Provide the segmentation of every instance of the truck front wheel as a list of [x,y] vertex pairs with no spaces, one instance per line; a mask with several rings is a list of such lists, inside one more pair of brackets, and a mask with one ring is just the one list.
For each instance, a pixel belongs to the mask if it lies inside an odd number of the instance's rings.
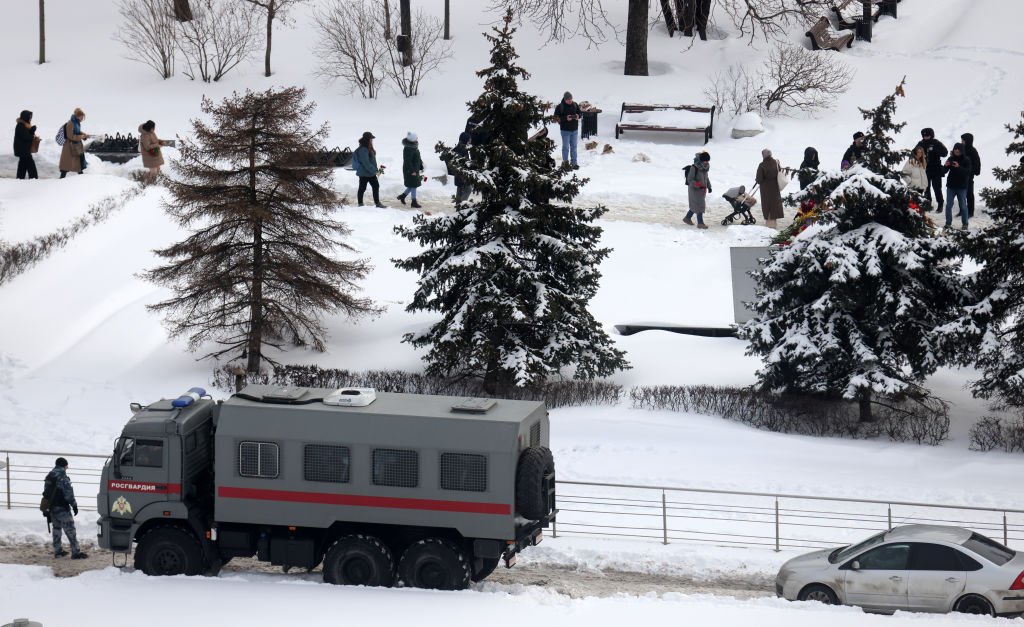
[[150,531],[140,538],[135,554],[134,567],[150,576],[197,575],[201,573],[203,568],[202,548],[192,533],[178,527],[160,527]]
[[391,586],[394,578],[394,561],[390,550],[377,538],[361,535],[349,535],[338,540],[328,550],[324,559],[323,576],[325,582],[340,585]]
[[450,541],[438,538],[427,538],[414,543],[404,553],[399,563],[398,572],[401,583],[407,586],[421,588],[445,590],[459,590],[467,588],[471,580],[471,566],[464,553]]

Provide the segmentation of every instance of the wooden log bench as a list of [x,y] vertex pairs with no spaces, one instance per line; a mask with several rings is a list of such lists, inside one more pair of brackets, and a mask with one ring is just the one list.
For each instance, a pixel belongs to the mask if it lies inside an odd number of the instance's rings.
[[855,37],[854,33],[850,33],[840,34],[832,28],[829,19],[823,15],[806,33],[806,37],[810,38],[812,50],[834,50],[838,52],[844,47],[851,48]]
[[616,124],[615,135],[617,140],[625,131],[644,131],[703,134],[705,145],[713,136],[713,128],[715,107],[705,107],[690,105],[676,105],[623,103],[620,114],[620,121]]

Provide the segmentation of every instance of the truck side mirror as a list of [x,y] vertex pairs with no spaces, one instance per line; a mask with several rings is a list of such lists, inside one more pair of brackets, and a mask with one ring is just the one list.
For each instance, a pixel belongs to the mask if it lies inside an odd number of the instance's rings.
[[858,571],[861,569],[861,565],[859,561],[856,560],[851,563],[851,567],[854,571]]
[[120,462],[121,451],[123,443],[123,438],[116,438],[112,459],[113,459],[113,474],[115,479],[121,479]]

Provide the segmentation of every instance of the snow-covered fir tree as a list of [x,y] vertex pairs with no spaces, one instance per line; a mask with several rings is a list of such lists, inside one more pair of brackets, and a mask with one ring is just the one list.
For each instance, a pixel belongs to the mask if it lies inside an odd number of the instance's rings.
[[1018,165],[1007,168],[994,168],[994,175],[1005,187],[987,188],[981,192],[992,223],[966,241],[967,253],[982,265],[972,277],[971,284],[978,297],[961,320],[948,326],[948,334],[963,339],[964,363],[973,362],[982,373],[982,378],[972,383],[975,394],[1012,407],[1024,408],[1024,119],[1015,126],[1006,126],[1014,136],[1006,151],[1020,160]]
[[448,376],[481,376],[487,389],[540,382],[570,366],[576,378],[602,377],[629,366],[624,357],[586,307],[600,285],[598,267],[611,250],[599,246],[602,229],[593,223],[606,211],[603,207],[583,208],[571,204],[584,182],[570,172],[553,168],[552,142],[544,138],[529,139],[532,130],[544,126],[547,103],[520,90],[518,82],[529,78],[528,72],[516,65],[511,10],[500,27],[485,35],[492,45],[491,66],[477,73],[484,81],[484,92],[469,106],[473,119],[481,121],[476,133],[489,139],[472,148],[467,159],[439,142],[437,152],[450,168],[471,183],[480,200],[463,205],[452,215],[415,217],[413,227],[396,227],[397,233],[424,247],[420,254],[394,262],[400,268],[419,273],[418,287],[407,311],[440,312],[441,319],[422,332],[406,334],[405,341],[430,350],[424,356],[429,374]]
[[920,207],[918,198],[891,170],[899,158],[884,154],[891,141],[894,94],[873,111],[870,161],[883,172],[856,165],[844,172],[823,172],[814,184],[789,202],[813,201],[817,209],[815,221],[773,252],[765,266],[754,274],[758,284],[755,317],[740,330],[749,343],[748,354],[760,355],[765,362],[757,377],[762,388],[778,393],[806,393],[858,402],[861,421],[873,420],[872,405],[904,394],[925,395],[919,384],[949,359],[949,348],[935,329],[946,322],[965,294],[955,263],[960,251],[954,239],[934,236],[934,226]]

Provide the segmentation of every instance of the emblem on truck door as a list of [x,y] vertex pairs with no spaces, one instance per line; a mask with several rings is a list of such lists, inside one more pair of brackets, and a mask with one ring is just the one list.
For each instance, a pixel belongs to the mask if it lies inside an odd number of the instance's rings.
[[132,513],[131,505],[125,498],[124,496],[120,496],[113,504],[111,509],[111,513],[115,513],[124,516]]

